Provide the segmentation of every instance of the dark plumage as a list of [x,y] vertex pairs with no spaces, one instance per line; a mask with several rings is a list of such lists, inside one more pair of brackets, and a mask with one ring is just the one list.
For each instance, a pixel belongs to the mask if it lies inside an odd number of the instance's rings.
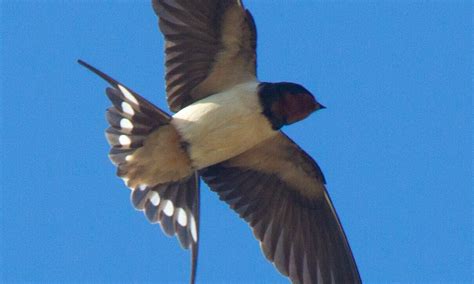
[[171,116],[115,80],[84,62],[79,62],[106,80],[112,86],[105,91],[113,106],[106,111],[110,128],[105,132],[111,147],[110,158],[117,167],[117,173],[131,190],[131,202],[136,209],[142,211],[151,223],[159,223],[166,234],[178,237],[182,247],[192,251],[191,284],[195,282],[199,241],[199,191],[200,177],[242,218],[250,225],[266,258],[274,264],[278,271],[295,283],[360,283],[361,279],[347,239],[325,186],[326,181],[320,168],[314,160],[281,131],[282,127],[304,119],[317,110],[324,108],[307,89],[298,84],[285,82],[271,83],[258,81],[256,71],[256,26],[251,14],[239,0],[153,0],[153,8],[159,19],[159,27],[165,38],[166,90],[168,105],[175,114]]

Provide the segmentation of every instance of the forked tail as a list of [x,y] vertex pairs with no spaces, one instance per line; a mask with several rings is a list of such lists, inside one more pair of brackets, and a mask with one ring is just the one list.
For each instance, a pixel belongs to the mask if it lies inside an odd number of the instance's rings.
[[180,151],[174,129],[170,124],[171,116],[158,108],[139,95],[107,75],[83,61],[79,59],[78,63],[82,65],[108,82],[111,86],[106,89],[106,93],[113,105],[107,111],[107,120],[111,126],[106,130],[106,136],[111,148],[109,156],[113,164],[117,166],[117,175],[121,177],[127,186],[132,190],[131,199],[133,206],[138,210],[143,211],[151,223],[160,223],[163,231],[169,236],[177,235],[182,247],[186,249],[191,248],[192,269],[191,274],[191,283],[195,283],[199,238],[199,175],[194,171],[183,169],[185,175],[178,178],[169,175],[168,172],[180,172],[176,170],[170,171],[162,170],[168,167],[182,168],[186,168],[186,159],[173,156],[174,152],[167,149],[176,149],[177,155],[185,157]]

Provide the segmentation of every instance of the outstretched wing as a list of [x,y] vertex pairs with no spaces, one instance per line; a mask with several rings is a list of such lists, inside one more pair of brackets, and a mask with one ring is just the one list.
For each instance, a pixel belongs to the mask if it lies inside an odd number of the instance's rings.
[[204,169],[200,173],[207,184],[244,219],[249,223],[267,259],[273,262],[279,272],[287,276],[295,283],[361,283],[360,276],[343,230],[324,185],[325,181],[322,173],[316,162],[284,134],[280,134],[262,143],[252,149],[236,157],[216,165]]
[[249,11],[244,8],[240,0],[203,0],[199,1],[179,0],[153,0],[153,7],[159,18],[159,27],[165,38],[166,68],[166,86],[168,103],[171,110],[176,112],[193,102],[226,89],[236,84],[256,79],[256,31],[253,18]]

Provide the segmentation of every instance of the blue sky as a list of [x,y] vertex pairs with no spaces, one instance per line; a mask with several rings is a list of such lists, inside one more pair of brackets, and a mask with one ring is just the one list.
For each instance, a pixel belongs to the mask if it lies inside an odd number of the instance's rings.
[[[327,108],[284,130],[318,161],[326,176],[330,193],[348,236],[363,279],[368,283],[389,282],[472,282],[472,92],[472,3],[456,1],[419,2],[403,1],[372,2],[344,1],[245,1],[255,17],[258,29],[258,72],[261,80],[299,82],[312,91]],[[75,63],[78,58],[88,61],[165,109],[163,71],[163,42],[149,1],[7,1],[1,1],[1,90],[0,94],[1,132],[1,282],[34,281],[55,282],[188,282],[189,254],[179,248],[177,240],[164,236],[158,226],[149,224],[143,214],[131,208],[129,194],[107,157],[108,147],[103,132],[106,127],[104,111],[110,105],[104,94],[105,83]],[[266,260],[247,225],[204,185],[202,191],[201,245],[198,282],[288,283]]]

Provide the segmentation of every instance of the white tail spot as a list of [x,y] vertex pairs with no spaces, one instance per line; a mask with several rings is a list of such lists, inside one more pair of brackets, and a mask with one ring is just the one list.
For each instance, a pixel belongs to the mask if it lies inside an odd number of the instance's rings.
[[122,118],[120,121],[120,127],[123,129],[133,129],[133,125],[131,121],[130,120],[126,118]]
[[136,113],[134,111],[130,104],[126,102],[123,102],[121,103],[122,111],[132,116]]
[[160,201],[160,197],[158,193],[154,191],[152,191],[151,194],[150,201],[155,207],[159,205]]
[[174,211],[174,206],[171,200],[165,200],[164,203],[164,207],[163,211],[165,215],[169,216],[169,217],[173,215]]
[[129,162],[133,160],[133,155],[128,155],[125,157],[125,161]]
[[123,146],[129,146],[131,144],[131,140],[128,136],[124,135],[120,135],[119,138],[119,143]]
[[126,98],[133,103],[137,105],[138,105],[138,102],[136,98],[124,87],[119,84],[118,83],[118,87],[122,93],[125,97]]
[[187,224],[187,218],[186,211],[182,208],[177,208],[177,221],[181,226],[185,227]]
[[125,177],[122,178],[122,179],[125,185],[128,187],[129,178]]
[[193,215],[190,215],[190,231],[193,239],[196,244],[197,241],[197,230],[195,221]]

